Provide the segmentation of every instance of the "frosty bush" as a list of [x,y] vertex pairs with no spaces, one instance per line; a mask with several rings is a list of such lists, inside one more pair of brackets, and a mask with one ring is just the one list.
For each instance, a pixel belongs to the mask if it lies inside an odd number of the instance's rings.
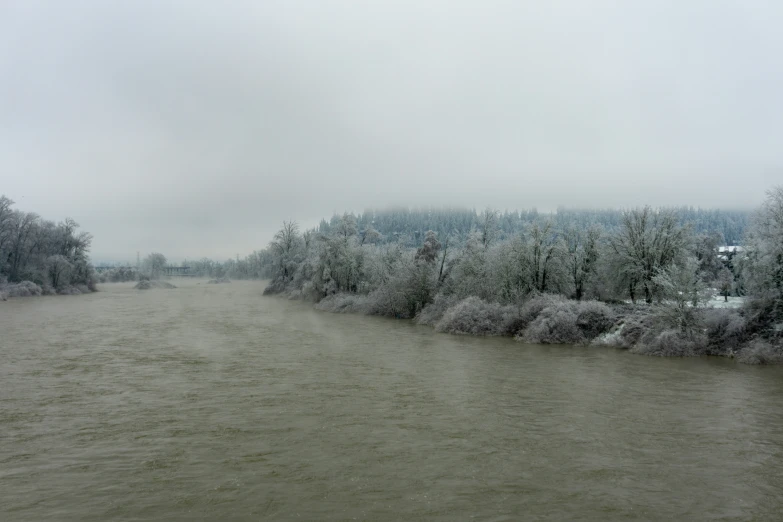
[[627,348],[630,348],[649,337],[656,328],[656,321],[654,315],[646,311],[632,315],[624,320],[621,337],[623,342],[622,345]]
[[553,302],[542,310],[523,332],[520,339],[526,342],[540,344],[575,344],[585,341],[585,336],[577,325],[578,311],[575,303],[564,301],[560,302]]
[[779,342],[775,344],[761,340],[756,340],[742,350],[739,354],[737,358],[740,362],[747,364],[783,364],[783,343]]
[[389,286],[384,286],[370,293],[365,302],[365,313],[372,315],[376,315],[399,318],[411,318],[411,308],[409,299],[403,289]]
[[747,341],[746,319],[736,310],[730,309],[708,309],[704,311],[704,319],[706,328],[707,342],[707,355],[729,355],[739,350],[741,346]]
[[488,303],[475,296],[461,300],[453,306],[447,309],[441,320],[436,323],[436,331],[458,334],[485,335],[502,335],[506,333],[504,324],[509,313],[513,312],[513,308],[494,303]]
[[459,300],[453,296],[446,296],[442,294],[438,294],[435,298],[433,302],[426,306],[416,317],[416,322],[419,324],[433,326],[442,319],[448,308],[454,306]]
[[525,328],[537,318],[544,309],[556,304],[566,303],[567,299],[563,296],[547,294],[540,294],[525,302],[520,311],[519,316],[519,326],[520,330]]
[[[61,287],[57,289],[57,294],[62,295],[79,295],[83,293],[79,287],[75,286],[68,285],[68,286]],[[86,286],[85,289],[86,291]]]
[[582,332],[586,339],[593,339],[599,335],[609,331],[615,323],[616,319],[616,315],[610,307],[603,303],[595,301],[586,301],[578,304],[577,325]]
[[137,289],[143,290],[160,288],[163,289],[173,289],[177,287],[170,283],[163,281],[158,281],[142,280],[133,287]]
[[272,281],[265,287],[263,291],[263,295],[270,295],[279,294],[285,291],[286,287],[286,282],[281,278],[277,278]]
[[9,297],[17,297],[40,296],[43,294],[42,288],[38,285],[30,281],[23,281],[19,283],[6,286],[2,291]]
[[367,313],[367,297],[359,295],[346,293],[341,293],[326,297],[316,304],[316,308],[320,310],[335,313]]
[[559,296],[542,295],[531,300],[523,306],[519,316],[519,324],[523,329],[517,336],[518,340],[534,343],[547,344],[574,344],[588,341],[609,330],[615,322],[615,313],[605,304],[593,301],[583,302],[572,301]]
[[655,356],[676,357],[697,356],[703,354],[705,341],[702,337],[693,338],[683,335],[680,330],[670,329],[661,332],[648,341],[639,343],[631,349],[632,353]]

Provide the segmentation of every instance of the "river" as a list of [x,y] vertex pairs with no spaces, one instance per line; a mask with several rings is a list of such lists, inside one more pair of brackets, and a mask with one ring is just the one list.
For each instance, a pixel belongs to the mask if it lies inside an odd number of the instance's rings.
[[129,284],[107,284],[93,295],[13,299],[0,304],[0,521],[284,520],[781,520],[783,516],[783,368],[748,367],[723,359],[659,359],[603,348],[524,345],[505,338],[475,338],[440,334],[407,321],[317,312],[309,304],[262,296],[263,283],[250,282],[210,285],[194,280],[177,280],[178,289],[137,291]]

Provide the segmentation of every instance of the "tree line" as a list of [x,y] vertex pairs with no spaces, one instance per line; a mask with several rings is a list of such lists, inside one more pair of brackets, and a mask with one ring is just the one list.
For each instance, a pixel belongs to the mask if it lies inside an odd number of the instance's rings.
[[[783,188],[771,189],[763,207],[754,215],[748,213],[648,207],[618,211],[565,211],[550,214],[426,210],[350,213],[321,222],[318,228],[301,232],[296,222],[286,222],[266,249],[254,254],[255,275],[272,278],[265,292],[312,300],[325,309],[412,318],[435,325],[449,317],[455,326],[441,329],[460,332],[459,318],[486,317],[483,327],[466,326],[467,333],[507,333],[523,339],[528,326],[541,334],[534,340],[561,339],[562,330],[572,331],[571,339],[586,340],[577,326],[580,311],[614,320],[605,322],[604,339],[617,339],[640,352],[677,355],[722,352],[729,356],[745,349],[746,360],[774,359],[780,350],[783,309]],[[730,296],[746,296],[749,304],[738,310],[705,310],[704,304],[717,292],[726,302]],[[542,303],[548,303],[527,323],[519,317]],[[531,323],[543,312],[550,329]],[[727,336],[729,329],[734,340],[716,344],[716,336]],[[708,323],[716,323],[712,340],[706,335]],[[720,248],[728,243],[743,245],[727,252]]]
[[[69,218],[57,223],[43,219],[36,213],[23,211],[13,208],[14,202],[4,195],[0,199],[0,286],[5,287],[4,293],[12,293],[18,291],[24,293],[72,293],[95,290],[94,272],[89,260],[89,253],[92,237],[89,233],[78,230],[79,226],[74,220]],[[33,283],[21,286],[15,285],[24,281]]]

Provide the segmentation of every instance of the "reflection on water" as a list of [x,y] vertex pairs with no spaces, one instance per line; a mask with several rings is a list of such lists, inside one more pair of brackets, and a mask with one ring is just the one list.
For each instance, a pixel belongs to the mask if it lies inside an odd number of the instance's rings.
[[688,519],[738,519],[779,520],[783,509],[783,368],[745,367],[723,359],[655,359],[603,348],[525,346],[508,339],[483,339],[439,334],[409,322],[317,312],[305,304],[261,296],[263,284],[251,282],[209,286],[185,279],[176,290],[137,291],[125,284],[101,286],[101,292],[90,296],[19,299],[0,304],[0,520],[282,520],[411,519],[446,520]]

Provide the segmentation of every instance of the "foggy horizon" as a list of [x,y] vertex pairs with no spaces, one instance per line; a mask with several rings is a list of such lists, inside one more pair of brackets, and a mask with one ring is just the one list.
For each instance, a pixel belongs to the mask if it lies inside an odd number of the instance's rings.
[[362,212],[369,208],[448,206],[481,209],[631,208],[645,205],[754,210],[763,200],[765,191],[783,179],[782,72],[775,66],[783,44],[777,25],[783,6],[762,3],[668,2],[556,2],[542,3],[400,2],[384,6],[331,0],[316,5],[300,2],[214,4],[169,1],[111,5],[96,1],[8,3],[0,11],[0,170],[4,173],[0,192],[17,202],[15,207],[58,221],[70,216],[94,236],[91,258],[109,261],[135,260],[136,253],[161,252],[173,260],[206,256],[224,260],[265,247],[284,220],[297,220],[305,229],[344,211]]

